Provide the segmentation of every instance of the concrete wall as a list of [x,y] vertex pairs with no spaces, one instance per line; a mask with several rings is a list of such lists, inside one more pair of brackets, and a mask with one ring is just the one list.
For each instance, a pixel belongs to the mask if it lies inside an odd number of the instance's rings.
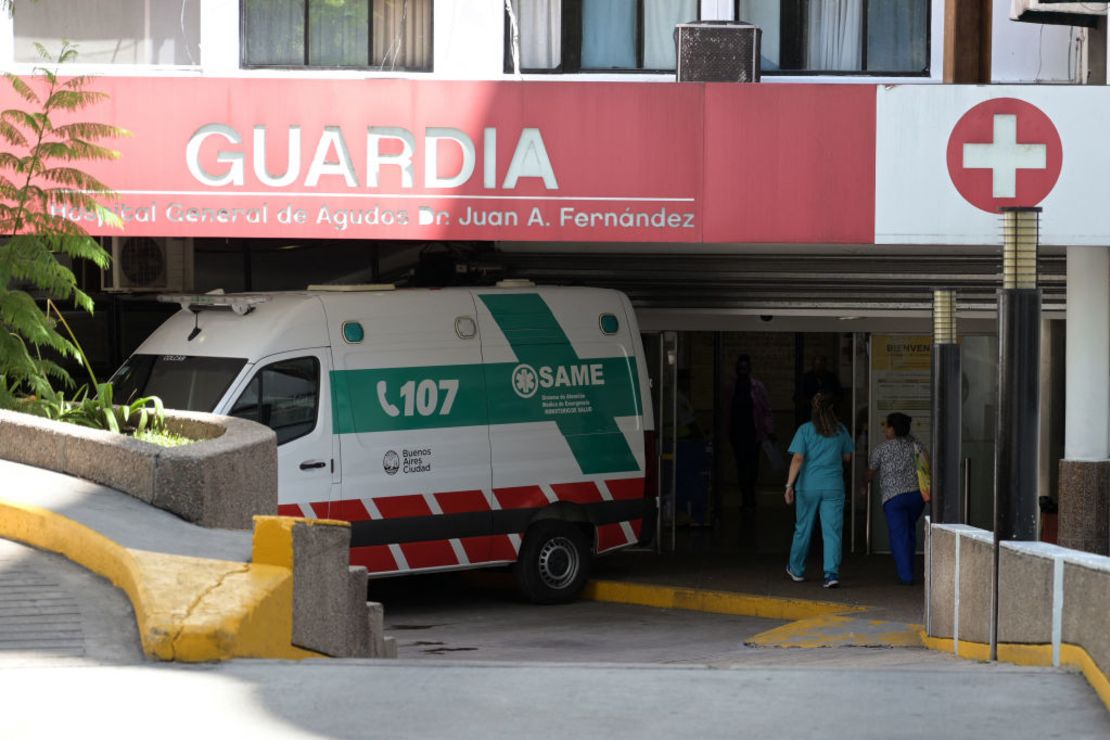
[[368,576],[366,568],[349,566],[350,526],[346,521],[310,520],[285,517],[256,517],[252,563],[275,566],[292,570],[292,622],[290,642],[293,646],[335,657],[396,658],[396,642],[384,635],[384,612],[381,604],[366,601]]
[[177,448],[165,448],[122,435],[9,411],[0,411],[0,457],[86,479],[115,489],[204,527],[235,529],[251,529],[253,515],[277,513],[277,454],[275,432],[260,424],[228,417],[175,411],[167,412],[167,428],[199,441]]
[[[999,645],[1051,645],[1054,665],[1060,665],[1060,646],[1073,645],[1083,648],[1103,674],[1110,673],[1110,634],[1105,625],[1110,609],[1110,557],[1088,554],[1041,542],[1003,542],[999,565]],[[993,533],[963,525],[931,525],[929,540],[928,622],[926,629],[929,637],[953,640],[958,653],[961,642],[989,644],[993,553]]]

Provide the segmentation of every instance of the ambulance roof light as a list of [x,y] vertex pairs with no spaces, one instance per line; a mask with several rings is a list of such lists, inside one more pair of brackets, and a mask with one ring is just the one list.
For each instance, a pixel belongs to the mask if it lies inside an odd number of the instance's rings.
[[379,284],[314,284],[307,287],[307,291],[340,292],[366,292],[389,291],[395,290],[396,286],[391,283],[383,283]]
[[532,280],[519,278],[510,278],[497,281],[496,287],[501,288],[522,288],[535,287],[535,284]]
[[270,301],[272,296],[259,294],[227,295],[213,292],[204,294],[161,294],[156,297],[158,301],[164,303],[178,303],[182,309],[195,312],[199,310],[226,308],[241,316],[249,313],[258,305]]

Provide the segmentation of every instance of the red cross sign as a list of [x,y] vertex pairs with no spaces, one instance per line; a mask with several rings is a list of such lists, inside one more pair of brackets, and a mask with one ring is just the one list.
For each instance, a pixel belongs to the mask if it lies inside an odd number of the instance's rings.
[[1036,206],[1050,193],[1060,176],[1062,165],[1062,145],[1058,131],[1047,115],[1033,104],[1013,98],[995,98],[981,103],[968,110],[955,125],[950,135],[947,150],[947,166],[953,184],[966,200],[979,209],[994,213],[1007,206]]

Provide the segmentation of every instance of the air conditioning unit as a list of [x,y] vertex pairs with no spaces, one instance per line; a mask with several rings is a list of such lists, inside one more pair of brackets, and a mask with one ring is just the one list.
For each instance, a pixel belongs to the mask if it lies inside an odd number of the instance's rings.
[[1011,0],[1010,20],[1047,24],[1095,27],[1099,16],[1107,16],[1107,2],[1069,2],[1062,0]]
[[102,272],[102,289],[106,291],[123,292],[163,292],[169,290],[181,291],[193,289],[193,239],[178,237],[135,237],[113,237],[111,246],[112,262],[108,270]]
[[680,82],[760,82],[761,28],[748,23],[728,21],[703,22],[678,24],[675,31],[676,53],[676,79]]

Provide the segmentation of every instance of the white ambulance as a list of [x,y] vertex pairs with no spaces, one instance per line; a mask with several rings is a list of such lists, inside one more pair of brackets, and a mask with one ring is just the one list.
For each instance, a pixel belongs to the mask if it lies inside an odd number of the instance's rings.
[[315,287],[299,292],[159,296],[183,307],[148,338],[113,377],[117,398],[158,395],[168,408],[211,412],[255,420],[277,432],[280,514],[347,520],[352,523],[351,562],[379,575],[512,565],[524,594],[539,603],[571,600],[586,583],[591,557],[638,542],[651,483],[653,420],[645,359],[633,309],[623,293],[597,289],[510,284],[488,288],[394,289],[390,286]]

